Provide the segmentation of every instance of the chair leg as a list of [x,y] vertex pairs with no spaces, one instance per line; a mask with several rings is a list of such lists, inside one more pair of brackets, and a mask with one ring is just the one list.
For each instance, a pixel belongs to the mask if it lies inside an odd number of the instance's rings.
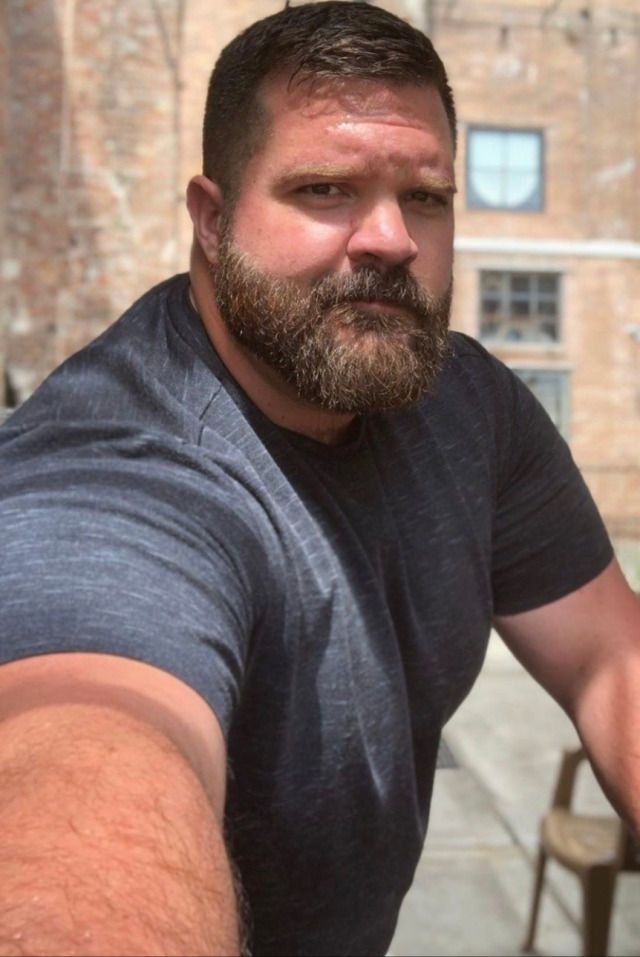
[[607,957],[608,951],[608,940],[616,877],[616,871],[613,867],[602,866],[591,868],[583,877],[584,904],[583,927],[583,957]]
[[543,883],[547,856],[542,845],[539,848],[537,862],[532,903],[527,933],[521,948],[523,952],[533,950],[535,932],[538,918],[541,894]]

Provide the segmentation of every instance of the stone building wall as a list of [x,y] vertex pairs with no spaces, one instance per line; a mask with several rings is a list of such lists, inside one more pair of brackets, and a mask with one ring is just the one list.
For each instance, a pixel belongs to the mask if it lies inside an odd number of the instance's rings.
[[[554,347],[494,349],[513,366],[566,370],[569,379],[570,443],[611,526],[640,531],[640,343],[633,333],[640,320],[640,15],[636,0],[380,0],[382,5],[430,30],[448,67],[457,98],[460,120],[458,224],[454,326],[478,335],[478,276],[482,269],[558,270],[563,276],[562,338]],[[219,49],[243,27],[283,6],[280,0],[4,0],[0,5],[0,83],[7,91],[0,106],[0,147],[6,160],[0,173],[0,224],[3,236],[0,306],[0,369],[6,382],[5,399],[21,401],[58,362],[96,335],[151,284],[187,267],[191,232],[184,204],[185,183],[200,169],[200,124],[208,76]],[[517,213],[466,209],[465,179],[467,129],[471,124],[543,128],[545,137],[545,203],[542,213]]]

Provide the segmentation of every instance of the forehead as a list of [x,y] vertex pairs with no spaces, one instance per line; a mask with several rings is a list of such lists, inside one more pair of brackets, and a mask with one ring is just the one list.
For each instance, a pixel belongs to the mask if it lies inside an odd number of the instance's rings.
[[393,143],[401,150],[425,152],[440,164],[453,166],[453,145],[449,121],[439,93],[435,87],[404,84],[390,84],[368,79],[348,78],[303,83],[289,90],[287,78],[275,77],[267,81],[261,91],[261,100],[268,116],[268,130],[261,154],[272,163],[299,155],[300,159],[322,152],[334,150],[340,152],[354,148],[361,152],[374,151],[386,143]]

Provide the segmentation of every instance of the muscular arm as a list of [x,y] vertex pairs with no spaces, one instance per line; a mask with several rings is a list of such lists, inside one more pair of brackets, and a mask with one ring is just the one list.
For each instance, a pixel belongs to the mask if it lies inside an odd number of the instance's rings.
[[619,813],[640,837],[640,603],[627,584],[617,563],[613,561],[605,571],[590,583],[558,601],[528,612],[496,619],[496,627],[519,660],[565,709],[574,722],[603,788]]
[[221,834],[224,799],[224,745],[218,723],[203,700],[172,676],[143,664],[105,655],[50,655],[0,667],[0,953],[9,955],[36,954],[234,954],[240,950],[232,877]]

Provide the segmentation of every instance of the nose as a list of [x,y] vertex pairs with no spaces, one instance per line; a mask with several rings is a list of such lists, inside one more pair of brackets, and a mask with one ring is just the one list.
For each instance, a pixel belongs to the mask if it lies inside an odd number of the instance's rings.
[[379,267],[389,267],[409,264],[414,261],[418,253],[418,247],[409,232],[401,209],[395,201],[381,201],[367,209],[356,221],[352,230],[347,247],[347,253],[351,261],[356,265],[371,265]]

